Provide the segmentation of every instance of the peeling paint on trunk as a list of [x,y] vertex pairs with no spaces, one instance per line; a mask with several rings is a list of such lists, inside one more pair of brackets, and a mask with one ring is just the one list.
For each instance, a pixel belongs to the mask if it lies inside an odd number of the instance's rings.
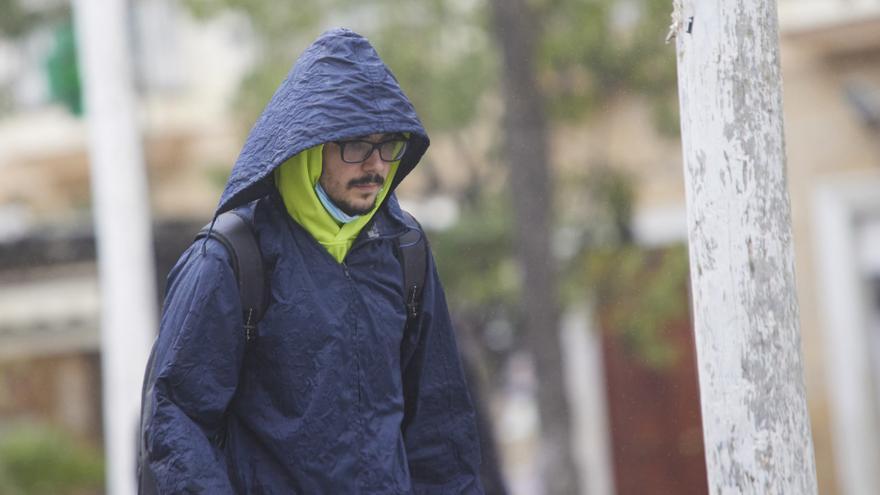
[[709,486],[711,494],[817,494],[814,455],[805,395],[792,246],[790,211],[785,164],[777,15],[775,2],[766,0],[683,0],[679,8],[681,18],[694,20],[690,34],[681,26],[676,34],[694,312]]

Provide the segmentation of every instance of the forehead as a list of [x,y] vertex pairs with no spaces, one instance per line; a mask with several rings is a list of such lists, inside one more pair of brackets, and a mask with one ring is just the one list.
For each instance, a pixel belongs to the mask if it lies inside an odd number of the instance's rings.
[[375,143],[395,139],[402,139],[405,137],[400,133],[376,133],[374,134],[365,135],[352,138],[349,140],[356,140],[367,141]]

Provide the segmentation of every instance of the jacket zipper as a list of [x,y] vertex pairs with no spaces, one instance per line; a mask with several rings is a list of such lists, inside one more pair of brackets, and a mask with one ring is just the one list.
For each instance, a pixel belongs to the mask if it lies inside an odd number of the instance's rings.
[[[358,405],[362,404],[361,362],[360,355],[361,345],[359,331],[359,324],[356,318],[353,322],[354,330],[354,347],[356,367],[356,382]],[[348,265],[344,261],[340,264],[346,278],[349,282],[352,292],[356,292]]]

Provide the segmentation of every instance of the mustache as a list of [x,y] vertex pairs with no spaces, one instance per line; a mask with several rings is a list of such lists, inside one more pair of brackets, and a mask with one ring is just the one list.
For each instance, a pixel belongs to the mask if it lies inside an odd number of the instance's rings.
[[369,174],[362,177],[355,179],[351,180],[348,184],[348,188],[350,188],[361,185],[376,184],[383,186],[385,182],[385,178],[377,174]]

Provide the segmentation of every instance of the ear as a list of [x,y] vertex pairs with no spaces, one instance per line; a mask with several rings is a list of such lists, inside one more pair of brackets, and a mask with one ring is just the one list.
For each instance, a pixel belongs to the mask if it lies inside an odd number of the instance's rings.
[[321,148],[321,157],[320,172],[318,180],[321,181],[324,177],[325,165],[328,161],[329,154],[334,152],[337,153],[339,152],[337,146],[331,143],[324,143]]

